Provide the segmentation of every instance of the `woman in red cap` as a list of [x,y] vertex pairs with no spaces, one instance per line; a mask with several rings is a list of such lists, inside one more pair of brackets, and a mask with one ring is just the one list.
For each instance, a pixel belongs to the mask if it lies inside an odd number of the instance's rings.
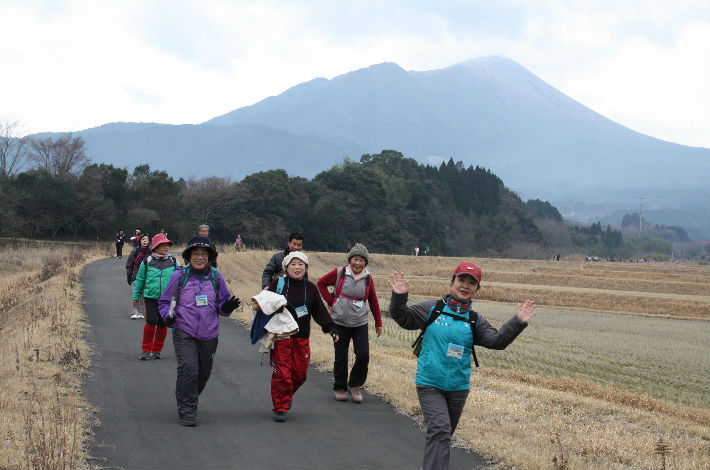
[[167,286],[174,271],[179,264],[177,260],[169,254],[169,249],[173,244],[164,233],[158,233],[152,239],[152,254],[143,260],[138,269],[133,288],[133,305],[136,309],[142,292],[144,299],[146,323],[144,327],[142,346],[142,353],[138,356],[140,360],[161,359],[161,353],[167,333],[167,328],[159,313],[158,306],[158,300]]
[[526,300],[524,304],[518,304],[516,315],[497,330],[483,317],[472,310],[471,301],[480,288],[482,273],[480,267],[470,262],[462,262],[455,269],[450,286],[450,292],[441,299],[424,301],[407,307],[409,283],[402,272],[393,272],[390,282],[393,291],[389,310],[392,318],[404,329],[423,329],[416,343],[415,353],[418,357],[416,379],[417,393],[427,429],[422,469],[448,469],[451,437],[456,428],[469,392],[472,354],[478,367],[473,344],[492,349],[505,349],[527,325],[528,321],[536,314],[534,301]]

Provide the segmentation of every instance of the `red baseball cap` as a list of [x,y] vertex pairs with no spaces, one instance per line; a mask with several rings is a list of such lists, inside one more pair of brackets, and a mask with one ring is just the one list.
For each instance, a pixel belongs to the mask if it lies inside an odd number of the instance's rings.
[[472,276],[480,283],[482,276],[482,272],[481,268],[477,265],[471,262],[461,262],[456,268],[454,272],[454,276],[465,274]]

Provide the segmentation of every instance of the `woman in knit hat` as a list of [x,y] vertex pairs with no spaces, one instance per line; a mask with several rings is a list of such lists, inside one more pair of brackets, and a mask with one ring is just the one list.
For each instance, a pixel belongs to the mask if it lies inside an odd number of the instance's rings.
[[422,468],[426,470],[435,469],[448,469],[451,437],[456,428],[469,392],[471,369],[471,356],[478,367],[473,344],[488,348],[501,350],[507,347],[523,330],[535,313],[535,303],[529,300],[518,305],[516,314],[498,330],[472,309],[472,300],[479,290],[482,273],[480,267],[471,262],[462,262],[455,268],[448,293],[440,299],[426,300],[411,306],[407,305],[409,282],[401,272],[394,272],[391,277],[392,295],[389,311],[392,319],[405,329],[422,329],[414,351],[417,356],[416,389],[427,430]]
[[286,308],[298,325],[298,332],[288,338],[275,341],[270,357],[272,368],[271,392],[273,405],[274,420],[278,422],[286,422],[286,413],[291,407],[293,395],[305,381],[310,355],[309,341],[311,318],[321,327],[323,332],[331,334],[335,343],[339,339],[334,323],[321,299],[316,286],[305,278],[308,267],[308,257],[300,251],[292,251],[283,258],[282,267],[285,273],[283,280],[274,279],[269,286],[268,290],[282,294],[287,300]]
[[[318,281],[317,286],[326,303],[331,307],[331,315],[338,331],[339,341],[334,344],[335,351],[334,368],[334,398],[339,401],[347,400],[346,388],[355,403],[362,403],[361,389],[367,378],[369,360],[368,313],[371,311],[375,321],[375,331],[378,338],[382,332],[381,314],[373,279],[367,267],[369,260],[369,252],[364,245],[357,242],[348,254],[348,264],[330,271]],[[348,378],[348,348],[352,339],[355,356],[355,361]],[[333,294],[327,289],[334,285]]]

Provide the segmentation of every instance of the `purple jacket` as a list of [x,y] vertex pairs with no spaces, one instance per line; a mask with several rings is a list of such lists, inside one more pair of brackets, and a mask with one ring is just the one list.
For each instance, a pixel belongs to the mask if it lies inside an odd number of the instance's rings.
[[[177,301],[174,311],[176,318],[174,327],[187,333],[197,340],[206,340],[218,337],[219,315],[230,316],[221,311],[222,304],[230,298],[230,293],[221,273],[217,272],[217,278],[219,295],[216,299],[212,281],[202,273],[192,272],[185,285],[180,292],[179,299],[175,299],[179,283],[183,273],[183,267],[178,267],[173,274],[164,292],[158,301],[158,306],[161,317],[165,319],[169,315],[172,299]],[[207,295],[207,306],[196,306],[196,299],[197,295]]]

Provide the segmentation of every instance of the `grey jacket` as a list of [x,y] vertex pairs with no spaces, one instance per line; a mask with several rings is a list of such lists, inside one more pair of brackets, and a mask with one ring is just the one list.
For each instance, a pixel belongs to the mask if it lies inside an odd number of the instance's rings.
[[[476,329],[475,345],[479,345],[491,349],[503,350],[527,327],[527,323],[522,322],[515,315],[498,330],[491,325],[483,316],[479,314]],[[408,294],[397,294],[392,292],[389,310],[392,319],[403,328],[411,330],[420,329],[424,327],[430,311],[439,299],[427,300],[411,306],[407,306]]]
[[279,274],[283,271],[282,264],[285,257],[289,252],[289,250],[284,250],[283,252],[279,252],[274,254],[269,261],[263,271],[262,276],[262,288],[270,286],[274,277]]

